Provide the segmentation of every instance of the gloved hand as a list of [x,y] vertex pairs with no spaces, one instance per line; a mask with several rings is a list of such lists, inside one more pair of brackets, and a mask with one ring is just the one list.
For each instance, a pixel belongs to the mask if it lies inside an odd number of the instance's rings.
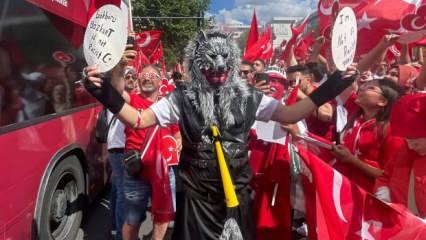
[[347,72],[342,72],[337,70],[320,86],[313,92],[309,96],[315,105],[319,107],[324,104],[338,96],[342,92],[354,82],[359,74],[359,72],[356,68],[352,67],[348,67]]
[[388,187],[384,186],[381,187],[377,188],[377,189],[374,195],[375,195],[376,198],[385,202],[391,203],[390,191]]
[[114,114],[118,113],[124,105],[125,101],[121,95],[111,84],[111,74],[107,73],[108,74],[100,73],[95,67],[91,66],[84,69],[84,85],[87,91],[108,109]]

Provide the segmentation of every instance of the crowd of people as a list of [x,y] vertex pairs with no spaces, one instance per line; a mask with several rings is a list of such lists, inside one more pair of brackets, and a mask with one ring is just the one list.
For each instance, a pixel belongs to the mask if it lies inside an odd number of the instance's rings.
[[[108,138],[109,160],[112,167],[113,197],[113,221],[117,239],[137,240],[140,225],[145,221],[150,198],[154,225],[151,239],[164,239],[167,229],[175,218],[174,239],[218,239],[222,237],[227,213],[224,203],[224,195],[209,132],[210,124],[218,124],[225,153],[240,204],[237,221],[241,228],[241,239],[265,239],[292,231],[301,238],[310,236],[304,227],[304,207],[297,201],[303,197],[303,191],[289,191],[295,186],[300,187],[298,180],[293,178],[284,194],[290,199],[288,203],[294,228],[282,229],[289,226],[267,229],[258,226],[261,215],[259,204],[265,185],[263,176],[270,167],[289,172],[290,166],[272,166],[265,164],[272,158],[290,158],[281,145],[258,139],[253,121],[276,121],[290,134],[292,142],[303,141],[300,137],[309,134],[332,144],[328,154],[321,155],[325,161],[353,182],[383,201],[408,205],[409,199],[414,199],[414,207],[410,206],[413,213],[422,218],[426,217],[424,189],[425,176],[422,160],[426,155],[426,125],[422,120],[426,113],[426,64],[421,56],[411,59],[407,53],[393,62],[385,61],[385,53],[398,37],[386,35],[378,45],[351,65],[345,73],[334,70],[332,61],[327,61],[316,48],[321,47],[322,37],[318,38],[306,59],[295,59],[294,54],[287,60],[267,64],[262,58],[252,61],[234,59],[233,49],[223,50],[228,43],[221,42],[225,35],[215,32],[201,35],[187,49],[186,72],[169,74],[176,89],[166,97],[159,95],[163,75],[157,65],[145,65],[139,73],[125,64],[134,57],[134,51],[127,50],[120,64],[113,71],[112,80],[107,79],[93,66],[87,67],[86,89],[110,110],[109,120],[114,119]],[[160,142],[164,136],[173,136],[177,142],[176,150],[181,157],[178,168],[165,165],[157,156],[157,142],[146,150],[146,141]],[[144,154],[141,158],[143,169],[132,175],[126,160],[132,158],[135,152]],[[203,52],[203,41],[208,42],[210,49],[207,58],[210,63],[199,63],[196,58]],[[414,194],[409,191],[410,179],[414,175]],[[218,42],[207,41],[218,38]]]

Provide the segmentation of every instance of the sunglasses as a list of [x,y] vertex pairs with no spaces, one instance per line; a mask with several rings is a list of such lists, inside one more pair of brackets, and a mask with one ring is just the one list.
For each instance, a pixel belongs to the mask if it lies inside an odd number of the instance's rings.
[[243,70],[239,71],[239,74],[242,75],[246,75],[250,73],[252,71],[246,70]]
[[132,80],[136,79],[136,75],[130,74],[129,74],[125,76],[125,79],[128,80],[132,79]]
[[152,80],[156,78],[161,78],[158,74],[154,73],[141,73],[141,78],[144,79],[148,79]]

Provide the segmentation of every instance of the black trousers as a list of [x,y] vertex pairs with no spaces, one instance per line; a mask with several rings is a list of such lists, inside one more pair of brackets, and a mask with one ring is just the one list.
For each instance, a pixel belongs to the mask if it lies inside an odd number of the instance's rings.
[[237,195],[239,202],[239,206],[234,208],[227,208],[223,196],[221,198],[213,199],[208,196],[200,196],[192,190],[185,189],[183,185],[183,191],[178,193],[177,198],[177,204],[175,222],[173,236],[172,240],[216,240],[220,239],[227,240],[240,240],[240,238],[230,237],[223,237],[227,234],[223,233],[225,222],[232,217],[238,225],[240,231],[244,240],[250,240],[255,239],[254,234],[254,223],[252,207],[249,190],[243,188]]

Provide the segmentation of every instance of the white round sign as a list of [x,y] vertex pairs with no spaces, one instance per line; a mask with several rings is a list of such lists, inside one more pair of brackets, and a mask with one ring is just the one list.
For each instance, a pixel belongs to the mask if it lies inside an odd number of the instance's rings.
[[353,61],[355,55],[357,39],[357,23],[355,15],[353,11],[350,7],[344,7],[338,14],[332,29],[332,57],[335,64],[338,70],[345,71],[347,68]]
[[91,18],[86,28],[83,45],[85,58],[88,65],[97,65],[101,72],[105,72],[111,70],[114,66],[118,64],[125,50],[127,39],[127,19],[125,19],[123,12],[117,6],[109,4],[103,6],[96,11]]

